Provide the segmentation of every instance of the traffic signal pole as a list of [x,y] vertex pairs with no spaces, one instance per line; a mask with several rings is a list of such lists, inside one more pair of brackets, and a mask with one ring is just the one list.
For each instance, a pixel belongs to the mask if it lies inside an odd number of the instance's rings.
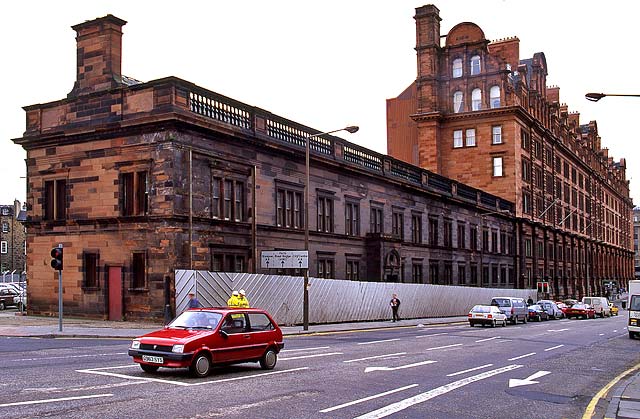
[[63,291],[62,284],[62,270],[59,270],[58,273],[59,278],[58,285],[59,293],[58,291],[59,296],[58,300],[59,308],[59,331],[62,332],[63,328],[62,320],[63,318],[63,296],[62,289]]
[[62,332],[63,328],[62,324],[63,312],[63,284],[62,280],[63,260],[63,244],[59,244],[58,247],[51,249],[51,255],[52,259],[50,264],[52,268],[58,271],[58,292],[59,296],[58,300],[59,308],[59,331]]

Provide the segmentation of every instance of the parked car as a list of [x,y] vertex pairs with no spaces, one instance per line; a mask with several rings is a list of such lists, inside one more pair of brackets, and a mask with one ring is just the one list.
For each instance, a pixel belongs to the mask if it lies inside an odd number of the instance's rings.
[[574,317],[577,318],[584,318],[595,319],[596,314],[594,309],[589,305],[582,303],[577,303],[572,306],[568,308],[565,314],[570,319]]
[[27,305],[27,298],[26,291],[23,291],[23,292],[13,297],[13,304],[18,307],[18,309],[22,311],[22,310],[26,309]]
[[487,325],[494,327],[498,324],[506,327],[507,317],[497,306],[475,305],[468,314],[468,318],[471,328],[476,324]]
[[248,362],[259,362],[262,369],[273,369],[277,361],[277,355],[284,346],[281,329],[265,310],[257,309],[241,309],[225,307],[226,308],[213,308],[191,309],[184,312],[161,330],[144,335],[133,340],[128,351],[134,362],[138,363],[145,372],[156,372],[159,367],[176,368],[189,368],[190,373],[196,377],[205,377],[210,373],[213,365],[225,365]]
[[527,323],[528,315],[528,306],[523,298],[511,297],[493,297],[491,301],[491,305],[496,306],[505,314],[507,318],[512,324],[516,324],[519,319],[524,323]]
[[613,316],[617,316],[619,315],[619,311],[618,307],[614,305],[614,304],[610,302],[609,304],[610,310],[611,315]]
[[550,300],[539,300],[536,304],[541,306],[545,311],[548,315],[549,319],[560,319],[564,317],[564,313],[558,306],[556,303]]
[[15,298],[18,294],[12,288],[4,287],[0,287],[0,310],[4,310],[8,306],[15,306],[14,300],[14,296]]
[[578,300],[574,299],[567,299],[563,300],[564,305],[565,304],[569,307],[573,306],[574,304],[578,303]]
[[535,305],[530,305],[528,308],[529,320],[532,321],[537,321],[539,322],[543,320],[548,320],[549,318],[548,313],[544,310],[542,306],[541,306],[537,304]]
[[597,315],[604,318],[605,316],[610,317],[611,315],[607,298],[603,297],[583,297],[581,301],[585,304],[591,305],[594,309]]
[[555,302],[556,306],[562,311],[564,317],[566,317],[566,311],[569,307],[569,306],[562,302],[557,302],[559,301]]

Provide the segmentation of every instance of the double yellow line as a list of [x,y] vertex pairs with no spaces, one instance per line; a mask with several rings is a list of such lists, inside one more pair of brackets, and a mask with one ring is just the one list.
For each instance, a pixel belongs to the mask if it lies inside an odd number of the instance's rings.
[[[599,401],[606,396],[611,387],[612,387],[622,379],[628,375],[640,369],[640,364],[638,364],[633,367],[625,371],[616,377],[600,390],[592,399],[588,405],[581,419],[591,419],[595,411],[596,406]],[[603,419],[609,419],[608,417]]]

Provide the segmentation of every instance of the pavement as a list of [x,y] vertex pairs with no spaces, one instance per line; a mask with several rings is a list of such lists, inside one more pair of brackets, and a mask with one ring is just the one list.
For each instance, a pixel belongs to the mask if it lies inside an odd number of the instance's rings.
[[[163,327],[162,323],[140,322],[123,322],[76,318],[63,318],[61,332],[58,318],[22,315],[18,312],[6,311],[0,314],[0,336],[11,337],[56,338],[97,338],[130,339],[153,331]],[[640,363],[618,376],[602,389],[599,395],[607,407],[603,419],[640,419]],[[360,330],[400,327],[424,327],[448,325],[467,322],[467,316],[415,319],[402,320],[398,322],[386,321],[359,322],[311,325],[305,331],[301,325],[291,326],[281,326],[284,335],[289,336],[328,333],[335,333]]]

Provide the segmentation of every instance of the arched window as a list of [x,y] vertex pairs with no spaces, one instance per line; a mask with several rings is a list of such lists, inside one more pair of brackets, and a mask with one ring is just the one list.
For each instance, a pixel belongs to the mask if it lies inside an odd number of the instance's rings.
[[453,72],[452,76],[453,78],[457,78],[462,77],[462,59],[457,58],[459,59],[454,59],[453,64]]
[[500,87],[498,86],[492,86],[490,89],[490,107],[493,108],[498,108],[501,106],[500,97]]
[[472,91],[472,109],[473,111],[477,111],[482,109],[481,98],[482,94],[481,89],[477,88]]
[[476,55],[471,57],[470,66],[470,74],[472,75],[476,75],[480,74],[481,70],[481,67],[480,56]]
[[453,96],[453,109],[454,113],[457,113],[462,112],[463,108],[462,106],[463,100],[463,93],[460,91],[456,91]]

